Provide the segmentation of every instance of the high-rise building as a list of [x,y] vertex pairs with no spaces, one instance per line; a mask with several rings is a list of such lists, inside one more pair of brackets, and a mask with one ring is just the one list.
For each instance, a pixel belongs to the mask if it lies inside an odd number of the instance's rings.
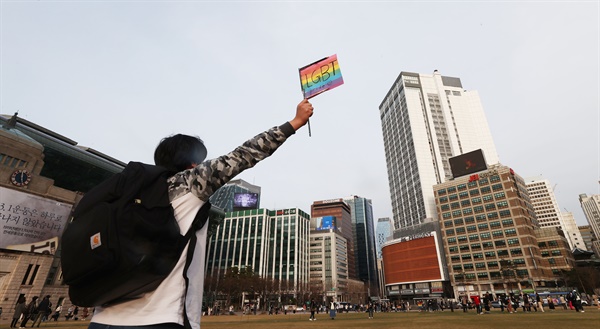
[[392,237],[393,227],[392,222],[391,224],[390,218],[386,217],[384,218],[379,218],[376,227],[376,242],[377,258],[382,258],[382,246],[388,239]]
[[395,229],[422,223],[428,218],[437,218],[432,186],[446,181],[452,175],[448,158],[482,148],[487,164],[498,164],[498,157],[488,124],[477,92],[464,89],[459,78],[443,76],[436,71],[432,74],[424,74],[401,72],[385,97],[379,107],[385,151],[394,225]]
[[231,212],[235,210],[234,199],[235,195],[239,193],[252,193],[256,194],[257,198],[256,205],[256,209],[260,208],[260,199],[261,187],[253,185],[241,179],[235,179],[237,180],[232,180],[220,188],[211,196],[209,200],[213,206],[215,206],[227,212]]
[[340,199],[335,199],[316,201],[311,205],[311,217],[325,217],[330,216],[336,219],[336,228],[342,236],[346,239],[347,245],[346,249],[348,253],[348,276],[352,279],[358,279],[356,268],[357,261],[355,254],[355,247],[353,235],[353,227],[351,211],[350,207],[343,199],[339,198]]
[[574,217],[571,212],[562,212],[561,214],[565,228],[564,227],[565,234],[568,234],[568,240],[570,240],[572,244],[571,250],[577,248],[583,250],[588,250],[582,235],[577,225]]
[[[286,286],[286,290],[291,291],[295,294],[308,291],[309,275],[309,242],[310,216],[298,208],[271,210],[262,208],[227,213],[226,217],[216,230],[215,234],[209,239],[207,250],[206,273],[211,282],[215,282],[232,267],[236,267],[240,269],[251,267],[253,272],[264,278],[269,278],[275,280]],[[208,287],[209,291],[215,287]]]
[[582,209],[594,235],[597,239],[592,242],[592,251],[595,253],[596,257],[600,257],[600,194],[589,196],[585,194],[580,194],[579,198]]
[[539,228],[524,180],[507,166],[496,165],[480,173],[455,178],[447,182],[434,186],[435,193],[449,274],[455,295],[482,294],[489,291],[495,294],[504,294],[517,291],[530,292],[539,287],[555,287],[560,278],[560,271],[572,269],[574,260],[562,231],[556,228]]
[[348,244],[345,238],[338,232],[336,218],[332,216],[324,217],[311,217],[310,245],[310,286],[313,291],[322,293],[324,297],[336,302],[347,301],[349,296],[348,275],[348,256],[347,248]]
[[370,291],[368,292],[373,296],[379,296],[379,285],[377,271],[377,267],[375,247],[375,238],[373,217],[372,200],[357,196],[351,196],[343,199],[351,208],[351,214],[353,230],[354,249],[358,279],[366,283]]
[[591,251],[594,252],[593,249],[593,241],[596,239],[594,234],[592,230],[591,229],[590,225],[585,225],[581,226],[577,226],[580,232],[587,251]]
[[569,244],[570,250],[572,250],[576,247],[575,240],[571,236],[578,233],[567,231],[567,228],[576,229],[576,226],[573,228],[572,225],[567,225],[564,220],[554,193],[554,188],[549,181],[541,176],[535,176],[537,177],[526,178],[525,181],[527,186],[527,190],[533,207],[535,212],[538,223],[541,228],[554,227],[560,228],[563,232]]

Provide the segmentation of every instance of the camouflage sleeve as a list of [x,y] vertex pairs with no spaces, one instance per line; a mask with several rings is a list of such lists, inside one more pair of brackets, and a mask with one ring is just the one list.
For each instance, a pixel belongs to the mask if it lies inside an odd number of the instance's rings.
[[295,132],[292,126],[288,122],[278,127],[274,127],[250,139],[231,152],[217,158],[205,161],[194,168],[180,172],[169,178],[169,194],[170,200],[174,200],[180,196],[190,192],[203,201],[207,201],[214,192],[244,170],[251,168],[260,161],[268,157],[274,153],[276,149],[280,146]]

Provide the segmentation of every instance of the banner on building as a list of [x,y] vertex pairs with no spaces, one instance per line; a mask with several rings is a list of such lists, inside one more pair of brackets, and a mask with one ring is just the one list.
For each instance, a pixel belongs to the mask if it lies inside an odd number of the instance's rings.
[[0,217],[1,223],[0,248],[48,254],[54,254],[58,245],[58,240],[66,224],[72,208],[71,204],[64,203],[11,189],[0,187]]

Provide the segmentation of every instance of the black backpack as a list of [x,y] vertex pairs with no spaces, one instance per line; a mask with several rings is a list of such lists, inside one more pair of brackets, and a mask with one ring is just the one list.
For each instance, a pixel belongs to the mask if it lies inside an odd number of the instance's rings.
[[169,200],[167,178],[175,174],[162,167],[144,164],[137,162],[130,162],[121,173],[115,175],[87,192],[75,208],[72,219],[62,235],[61,259],[64,282],[69,285],[69,296],[73,304],[84,307],[104,306],[136,298],[143,293],[155,290],[162,281],[173,269],[187,243],[191,238],[186,268],[189,264],[195,243],[195,232],[203,227],[207,220],[211,204],[207,201],[199,211],[186,235],[181,234]]

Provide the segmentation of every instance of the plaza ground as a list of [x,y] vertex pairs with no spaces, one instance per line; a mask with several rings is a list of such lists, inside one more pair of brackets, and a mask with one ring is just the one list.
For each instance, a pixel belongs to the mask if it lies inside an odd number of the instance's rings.
[[[525,328],[542,328],[546,327],[559,328],[600,328],[600,309],[588,307],[585,313],[578,313],[574,311],[565,311],[524,313],[520,312],[512,314],[502,313],[498,310],[493,310],[491,314],[477,315],[473,310],[467,313],[446,311],[442,312],[420,312],[412,311],[408,313],[376,313],[374,319],[368,319],[367,313],[350,313],[338,314],[335,320],[331,320],[326,314],[321,313],[317,315],[317,321],[309,321],[309,314],[250,315],[230,315],[210,316],[202,317],[201,328],[205,329],[216,328],[234,328],[238,329],[253,328],[263,329],[298,328],[366,328],[455,329],[484,329]],[[68,329],[82,329],[87,327],[89,321],[71,321],[45,322],[39,328]],[[9,328],[8,314],[2,314],[0,329]]]

